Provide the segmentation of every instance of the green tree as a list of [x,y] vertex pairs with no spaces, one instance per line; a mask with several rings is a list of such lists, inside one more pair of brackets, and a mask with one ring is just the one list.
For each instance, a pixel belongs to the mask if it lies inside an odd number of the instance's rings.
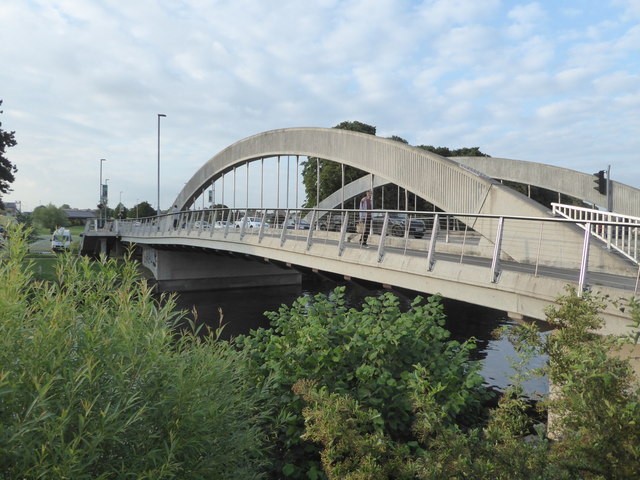
[[121,219],[127,218],[128,216],[128,209],[121,203],[119,203],[114,210],[113,213],[114,218]]
[[408,145],[409,143],[407,140],[401,137],[394,135],[390,137],[387,137],[391,140],[397,141]]
[[419,145],[417,147],[444,157],[469,156],[473,156],[490,157],[490,155],[485,154],[479,150],[479,147],[472,147],[470,148],[466,147],[458,149],[452,150],[447,147],[434,147],[430,145]]
[[163,297],[161,304],[155,300],[149,285],[139,279],[135,262],[113,260],[94,262],[66,254],[58,257],[57,280],[49,283],[33,282],[32,267],[25,259],[26,245],[19,231],[13,231],[7,247],[0,252],[0,386],[0,478],[46,479],[191,479],[218,478],[243,480],[257,478],[261,467],[261,436],[253,421],[257,411],[255,390],[244,373],[245,359],[225,343],[217,341],[215,335],[195,332],[185,327],[171,297]]
[[67,216],[63,209],[52,204],[45,206],[39,206],[35,208],[32,214],[33,222],[40,227],[45,228],[52,232],[57,228],[69,225],[69,221]]
[[[302,180],[305,187],[306,200],[304,206],[306,208],[312,208],[318,204],[317,198],[317,183],[320,183],[320,199],[325,198],[342,187],[342,167],[339,163],[314,157],[310,157],[305,161],[301,162],[302,170]],[[356,121],[348,122],[344,121],[332,128],[360,132],[376,136],[376,127]],[[344,182],[347,184],[365,175],[365,171],[349,166],[345,166],[345,175]],[[318,178],[318,162],[320,174]]]
[[[3,209],[2,194],[10,192],[10,184],[14,182],[17,170],[16,166],[9,161],[6,157],[6,149],[14,146],[17,144],[14,131],[9,132],[2,130],[2,122],[0,122],[0,209]],[[4,101],[0,100],[0,107]],[[2,114],[3,110],[0,110],[0,114]]]
[[299,299],[290,307],[283,306],[279,311],[266,314],[273,329],[260,329],[237,339],[237,344],[251,360],[251,367],[256,384],[270,393],[265,402],[265,409],[269,414],[263,429],[271,435],[270,443],[274,446],[273,478],[306,478],[319,472],[319,451],[317,445],[299,440],[303,432],[302,399],[290,389],[300,380],[311,381],[333,393],[350,395],[365,408],[375,409],[377,413],[376,427],[393,439],[402,439],[410,435],[414,419],[411,394],[414,382],[426,390],[428,385],[438,389],[436,397],[441,404],[449,422],[473,423],[478,417],[481,402],[486,396],[478,370],[479,364],[469,361],[469,353],[474,347],[472,341],[464,344],[448,340],[449,334],[443,327],[444,321],[443,306],[435,296],[424,302],[418,297],[407,312],[402,312],[397,298],[390,294],[365,299],[360,310],[347,307],[343,287],[339,287],[328,297],[319,294],[313,299],[305,297]]
[[[630,308],[635,332],[628,337],[618,338],[595,334],[604,325],[599,313],[605,305],[604,299],[590,293],[579,294],[570,286],[566,295],[558,297],[557,304],[547,309],[547,320],[554,328],[554,334],[542,334],[534,324],[516,326],[505,329],[520,356],[512,384],[501,397],[496,407],[490,410],[487,424],[465,429],[450,421],[446,406],[438,396],[441,384],[423,384],[413,381],[411,388],[415,420],[411,438],[397,439],[379,428],[378,413],[357,400],[354,394],[337,393],[312,382],[298,382],[294,390],[306,400],[304,439],[322,444],[322,466],[329,478],[376,479],[398,478],[417,479],[462,478],[482,480],[490,478],[543,480],[626,479],[635,478],[640,470],[640,398],[638,378],[633,372],[628,361],[621,358],[618,349],[640,339],[640,303],[632,300],[625,308]],[[533,410],[529,399],[523,395],[522,383],[533,375],[547,375],[553,389]],[[547,355],[548,363],[539,370],[526,370],[532,355]],[[551,420],[548,432],[542,422],[548,415]],[[549,441],[547,433],[555,438]]]
[[147,201],[143,201],[130,208],[127,213],[127,218],[140,218],[154,216],[156,215],[156,211]]

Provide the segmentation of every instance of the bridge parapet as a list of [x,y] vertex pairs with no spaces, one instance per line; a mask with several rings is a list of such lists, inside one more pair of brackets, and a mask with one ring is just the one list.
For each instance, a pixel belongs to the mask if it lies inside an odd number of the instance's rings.
[[[573,227],[584,232],[584,219],[567,219],[405,211],[393,210],[374,210],[370,228],[371,237],[382,262],[388,249],[401,248],[404,252],[459,253],[462,262],[468,254],[492,262],[498,276],[500,262],[513,262],[518,264],[583,271],[585,281],[589,272],[610,273],[631,277],[636,276],[636,268],[629,260],[609,251],[607,242],[603,242],[597,228],[592,228],[585,235],[553,236],[560,227]],[[115,221],[107,226],[110,235],[161,240],[169,243],[186,237],[234,243],[252,240],[260,244],[270,238],[277,238],[280,249],[295,240],[304,242],[309,250],[318,243],[333,244],[339,257],[347,247],[357,245],[358,235],[356,231],[360,211],[351,209],[318,210],[314,209],[207,209],[183,211],[179,213],[141,219]],[[484,232],[490,224],[493,232],[492,239],[478,232],[472,227],[482,222]],[[629,226],[628,222],[608,222],[613,233]],[[606,218],[591,222],[606,224]],[[310,224],[305,218],[313,218]]]
[[552,203],[553,213],[568,219],[576,220],[579,227],[590,232],[592,236],[606,244],[607,249],[616,251],[636,264],[639,264],[640,256],[638,238],[640,230],[640,218],[616,213],[564,204]]

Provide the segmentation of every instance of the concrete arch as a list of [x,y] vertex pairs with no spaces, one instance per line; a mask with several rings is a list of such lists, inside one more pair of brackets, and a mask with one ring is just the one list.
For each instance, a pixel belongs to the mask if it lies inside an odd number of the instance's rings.
[[[399,185],[447,212],[456,214],[459,219],[490,242],[494,242],[499,220],[494,217],[465,217],[464,213],[511,216],[548,217],[552,214],[542,206],[530,199],[501,184],[482,172],[452,160],[403,143],[357,132],[326,128],[289,128],[264,132],[241,140],[223,150],[204,164],[187,183],[174,202],[181,209],[189,207],[217,176],[245,162],[267,157],[294,155],[323,158],[355,167]],[[569,247],[583,235],[577,228],[557,224],[531,236],[539,235],[540,241],[553,239],[557,244],[557,254],[573,264],[579,263],[581,252]],[[506,236],[499,239],[504,246],[501,250],[506,258],[518,261],[528,261],[536,256],[535,241],[524,242],[519,238],[510,238]]]
[[208,186],[213,178],[245,162],[266,157],[290,155],[317,157],[342,163],[364,170],[407,189],[448,212],[480,213],[512,215],[548,215],[545,210],[531,201],[494,181],[488,176],[444,157],[399,142],[357,132],[326,128],[290,128],[264,132],[241,140],[226,148],[206,162],[189,180],[174,202],[180,209],[189,207]]
[[[594,188],[594,175],[584,173],[569,169],[541,163],[502,158],[488,157],[456,157],[451,160],[482,172],[492,178],[512,181],[544,188],[565,194],[602,207],[607,207],[607,197],[598,193]],[[612,180],[612,210],[617,213],[633,216],[640,217],[640,189]]]

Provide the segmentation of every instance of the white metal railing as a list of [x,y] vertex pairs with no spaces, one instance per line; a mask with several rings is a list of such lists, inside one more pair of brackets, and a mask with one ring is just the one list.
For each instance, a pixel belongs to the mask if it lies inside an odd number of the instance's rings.
[[552,203],[553,214],[577,221],[577,225],[584,229],[589,226],[591,234],[596,238],[606,243],[608,249],[612,249],[638,264],[640,259],[640,255],[638,239],[640,228],[640,218],[616,213],[556,203]]
[[[616,222],[586,215],[577,219],[542,217],[528,217],[387,210],[372,210],[369,226],[369,246],[381,264],[389,254],[411,256],[411,261],[423,262],[425,273],[433,270],[436,263],[440,261],[485,265],[490,272],[487,281],[498,283],[503,269],[518,269],[534,276],[559,275],[583,289],[597,281],[596,275],[608,273],[624,277],[620,287],[637,293],[640,271],[629,262],[624,273],[620,271],[620,258],[614,258],[605,249],[591,248],[592,238],[607,239],[614,246],[614,234],[637,246],[637,223],[633,224],[628,217]],[[91,225],[86,232],[99,236],[102,232],[128,237],[134,241],[138,238],[175,238],[177,242],[184,237],[260,244],[269,239],[269,247],[289,248],[289,242],[302,242],[308,252],[321,245],[334,249],[332,256],[343,257],[354,249],[361,249],[357,227],[362,211],[351,209],[320,210],[315,209],[204,209],[144,218],[110,221],[97,230]],[[598,224],[606,227],[606,235],[597,229]],[[579,234],[574,225],[581,227],[585,234]],[[556,205],[553,210],[560,214],[560,205]],[[627,229],[636,229],[631,237]],[[481,230],[471,228],[482,224]]]

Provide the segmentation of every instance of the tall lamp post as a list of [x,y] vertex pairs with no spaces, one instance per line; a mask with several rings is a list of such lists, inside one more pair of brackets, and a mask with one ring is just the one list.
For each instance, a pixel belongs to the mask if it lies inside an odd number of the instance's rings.
[[[99,197],[99,205],[102,205],[103,201],[103,195],[104,197],[103,191],[102,170],[102,164],[107,160],[103,158],[104,159],[100,159],[100,176]],[[102,221],[102,211],[100,211],[99,214],[99,223],[103,222]]]
[[105,216],[104,220],[106,226],[106,223],[108,219],[108,184],[109,178],[108,178],[104,180],[103,191],[103,201]]
[[157,120],[158,124],[157,129],[157,143],[158,141],[157,150],[157,213],[158,217],[161,213],[160,204],[160,121],[161,117],[166,117],[166,114],[157,114]]

